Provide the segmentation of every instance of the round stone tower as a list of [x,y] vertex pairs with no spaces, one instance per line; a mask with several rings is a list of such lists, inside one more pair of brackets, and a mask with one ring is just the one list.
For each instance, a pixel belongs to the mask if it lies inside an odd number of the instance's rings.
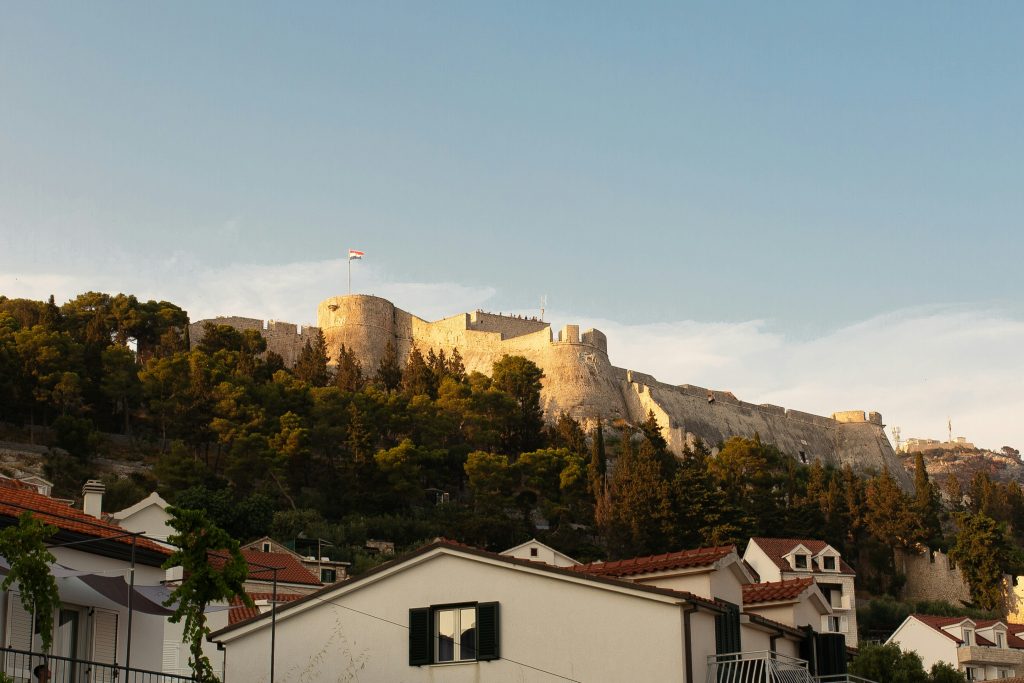
[[324,335],[331,363],[336,362],[338,351],[342,344],[355,353],[362,363],[364,374],[370,376],[374,374],[389,341],[396,344],[397,310],[392,303],[382,298],[368,295],[347,295],[328,298],[320,303],[317,310],[317,323]]

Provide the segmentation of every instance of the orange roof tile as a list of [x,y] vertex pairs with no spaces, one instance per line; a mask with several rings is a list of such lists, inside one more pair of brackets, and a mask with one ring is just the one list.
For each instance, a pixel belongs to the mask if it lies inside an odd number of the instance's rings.
[[[295,555],[288,553],[265,552],[247,549],[242,549],[241,553],[248,565],[248,580],[271,582],[274,578],[274,571],[266,567],[278,568],[277,577],[278,582],[317,586],[323,585],[319,578],[303,565]],[[225,560],[223,556],[210,555],[210,562],[215,566],[221,566]]]
[[742,587],[743,595],[743,605],[755,604],[788,600],[795,600],[810,586],[814,583],[814,579],[810,577],[785,580],[774,582],[747,584]]
[[[116,524],[95,518],[69,506],[65,503],[43,495],[33,489],[29,490],[18,487],[0,486],[0,516],[17,519],[24,511],[30,511],[36,518],[61,530],[130,545],[132,545],[132,536],[124,536],[126,530]],[[136,546],[168,556],[172,551],[146,538],[139,537]],[[89,552],[89,545],[78,547],[84,552]]]
[[657,555],[637,557],[609,562],[597,562],[571,567],[574,571],[595,575],[621,577],[663,571],[709,566],[736,550],[735,546],[722,546],[679,551]]

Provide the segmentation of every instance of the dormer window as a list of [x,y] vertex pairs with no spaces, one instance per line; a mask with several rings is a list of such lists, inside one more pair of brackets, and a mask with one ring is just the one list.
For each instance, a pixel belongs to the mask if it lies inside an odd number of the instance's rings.
[[833,556],[824,556],[822,559],[822,568],[826,571],[835,571],[837,567],[836,564],[836,558]]
[[968,628],[963,628],[963,640],[964,646],[974,646],[974,634],[973,630]]
[[1006,648],[1005,639],[1005,635],[1000,631],[995,631],[996,639],[996,646],[999,648]]
[[798,554],[794,556],[794,569],[808,569],[808,555]]

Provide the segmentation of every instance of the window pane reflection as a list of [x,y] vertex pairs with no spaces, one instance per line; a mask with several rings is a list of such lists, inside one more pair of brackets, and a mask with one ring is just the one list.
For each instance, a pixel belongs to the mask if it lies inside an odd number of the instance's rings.
[[476,659],[476,630],[475,626],[476,614],[475,608],[464,608],[459,610],[460,648],[460,660],[471,660]]

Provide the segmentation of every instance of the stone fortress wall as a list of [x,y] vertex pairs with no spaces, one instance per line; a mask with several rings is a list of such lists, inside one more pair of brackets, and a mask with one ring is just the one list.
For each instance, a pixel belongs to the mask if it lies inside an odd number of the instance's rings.
[[258,330],[266,340],[268,350],[273,351],[282,356],[286,368],[294,365],[307,340],[314,337],[318,328],[310,326],[301,327],[293,323],[238,317],[217,317],[210,319],[198,321],[189,325],[189,340],[192,347],[196,346],[204,337],[204,324],[227,325],[240,331],[251,330]]
[[[493,363],[505,354],[526,356],[544,370],[542,403],[549,420],[563,411],[591,427],[597,420],[639,422],[652,410],[662,426],[671,449],[678,454],[698,439],[712,446],[732,436],[758,436],[807,463],[817,459],[838,467],[848,463],[859,471],[887,469],[908,490],[912,485],[886,437],[880,414],[848,411],[825,417],[765,404],[753,404],[737,399],[732,393],[688,385],[675,386],[660,382],[650,375],[612,366],[608,355],[606,335],[595,329],[581,332],[578,325],[567,325],[555,336],[549,324],[540,320],[475,311],[429,322],[398,308],[385,299],[367,295],[334,296],[320,303],[317,313],[318,328],[324,332],[329,352],[334,357],[342,344],[356,352],[367,375],[373,375],[388,342],[394,343],[400,358],[406,358],[414,343],[421,351],[458,349],[468,370],[490,374]],[[315,327],[283,334],[264,327],[262,321],[240,318],[219,318],[208,321],[248,329],[262,329],[269,346],[291,364]],[[190,333],[204,321],[190,325]]]

